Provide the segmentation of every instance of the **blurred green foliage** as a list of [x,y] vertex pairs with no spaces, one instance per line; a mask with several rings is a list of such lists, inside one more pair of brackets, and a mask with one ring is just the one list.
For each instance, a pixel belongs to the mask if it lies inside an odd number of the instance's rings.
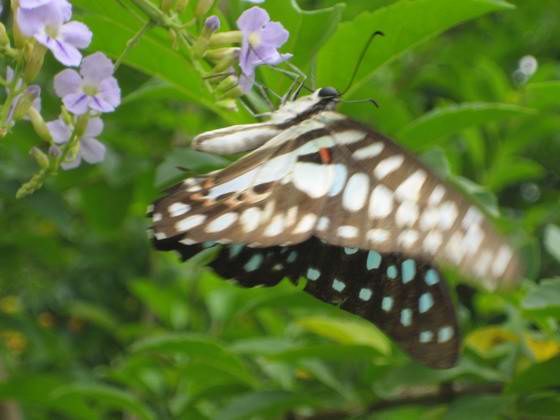
[[[284,0],[268,0],[262,5],[293,33],[288,49],[295,54],[294,61],[320,84],[345,88],[365,39],[376,29],[387,35],[373,42],[350,93],[352,99],[373,97],[380,105],[379,110],[364,104],[343,104],[340,110],[399,140],[496,216],[496,222],[516,239],[527,262],[527,277],[517,292],[489,293],[458,284],[456,275],[450,272],[465,340],[459,365],[451,370],[433,371],[412,362],[371,324],[317,301],[286,282],[272,289],[242,289],[226,282],[204,268],[204,255],[181,265],[175,255],[153,253],[146,235],[145,208],[162,187],[181,175],[176,166],[198,173],[224,166],[229,161],[188,149],[189,138],[203,130],[253,120],[246,112],[227,113],[217,108],[188,62],[176,53],[164,29],[152,29],[127,56],[117,75],[123,88],[124,105],[108,117],[103,139],[110,149],[107,160],[98,166],[85,166],[50,180],[46,188],[25,200],[15,201],[14,192],[33,170],[27,154],[34,141],[32,129],[22,124],[0,143],[0,398],[4,415],[33,419],[127,419],[365,418],[379,419],[560,418],[560,191],[560,43],[560,4],[555,0],[527,1],[479,0],[347,1],[303,0],[298,4]],[[127,0],[74,0],[81,18],[95,33],[93,50],[101,50],[116,58],[146,18]],[[248,2],[230,0],[217,10],[230,28]],[[267,85],[280,91],[290,83],[282,74],[262,68]],[[45,87],[60,68],[52,59],[42,77]],[[57,104],[46,102],[44,113],[54,118]]]

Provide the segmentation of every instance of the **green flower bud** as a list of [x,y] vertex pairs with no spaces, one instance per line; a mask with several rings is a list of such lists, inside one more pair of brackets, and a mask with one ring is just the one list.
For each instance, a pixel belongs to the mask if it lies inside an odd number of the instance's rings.
[[160,5],[160,9],[165,13],[169,13],[173,7],[175,2],[175,0],[161,0]]
[[27,115],[29,110],[32,106],[34,101],[37,97],[39,88],[36,86],[28,88],[24,93],[22,93],[17,100],[17,103],[14,110],[13,116],[14,122],[23,118]]
[[197,18],[201,18],[205,16],[214,4],[214,0],[199,0],[195,8],[195,9],[194,13]]
[[226,77],[217,85],[216,90],[216,92],[221,95],[238,85],[238,79],[235,75],[230,75]]
[[24,51],[25,66],[24,71],[24,80],[28,83],[32,82],[37,76],[43,67],[44,59],[46,51],[46,47],[34,41],[31,41],[25,44]]
[[44,120],[41,115],[34,107],[29,107],[27,114],[32,124],[34,130],[39,136],[43,140],[50,144],[54,143],[50,132]]
[[237,104],[235,100],[233,99],[225,99],[216,102],[216,105],[221,108],[231,112],[237,112],[238,110]]
[[0,45],[4,47],[9,47],[10,45],[10,40],[8,35],[4,24],[2,23],[0,23]]
[[176,12],[180,14],[185,10],[189,3],[189,0],[177,0],[175,8]]
[[30,152],[30,153],[41,168],[48,168],[50,163],[49,160],[48,156],[38,148],[37,147],[33,147]]
[[243,39],[243,35],[241,31],[228,31],[224,32],[214,33],[210,38],[210,47],[218,47],[229,46],[235,43],[241,43],[242,39]]

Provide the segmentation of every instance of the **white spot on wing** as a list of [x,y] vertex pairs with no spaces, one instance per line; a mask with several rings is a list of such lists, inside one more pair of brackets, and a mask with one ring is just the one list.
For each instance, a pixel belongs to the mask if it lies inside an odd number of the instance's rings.
[[276,236],[282,233],[282,232],[284,228],[284,218],[283,214],[276,214],[278,215],[274,216],[272,220],[265,230],[264,235],[269,237]]
[[329,227],[330,223],[330,219],[327,217],[325,216],[323,216],[319,218],[316,228],[316,230],[320,231],[324,231],[325,230]]
[[379,183],[373,190],[371,194],[369,205],[369,218],[383,218],[388,216],[391,212],[393,208],[393,195],[392,191],[385,186]]
[[445,188],[441,185],[437,185],[432,192],[428,200],[429,205],[435,206],[439,204],[443,198],[445,194]]
[[346,186],[342,199],[343,206],[347,211],[355,212],[363,208],[367,200],[369,189],[369,176],[363,173],[356,173],[350,177]]
[[346,182],[347,174],[347,169],[345,165],[340,164],[336,164],[334,167],[334,178],[330,189],[328,195],[332,197],[340,193],[344,187]]
[[305,233],[311,230],[314,226],[317,220],[317,216],[315,214],[309,213],[304,216],[300,221],[296,227],[293,233],[296,234]]
[[337,231],[337,232],[340,237],[349,239],[357,237],[359,232],[357,228],[355,226],[345,225],[344,226],[340,226]]
[[367,132],[359,130],[349,130],[336,133],[334,136],[337,143],[343,145],[347,145],[355,143],[363,139],[367,136]]
[[402,155],[397,155],[386,158],[378,164],[374,170],[374,173],[377,179],[382,179],[391,173],[396,170],[403,164],[404,158]]
[[443,241],[442,234],[438,231],[435,230],[428,233],[423,242],[423,246],[424,250],[431,254],[435,254],[441,245]]
[[168,211],[171,217],[177,217],[181,216],[186,213],[191,209],[191,206],[184,203],[177,202],[172,204],[168,207]]
[[238,214],[234,212],[229,212],[221,215],[216,218],[209,223],[205,228],[206,231],[210,233],[217,232],[224,230],[230,227],[238,218]]
[[154,213],[152,217],[153,222],[156,223],[162,220],[162,217],[161,213]]
[[318,198],[322,197],[330,191],[332,186],[335,173],[334,165],[329,165],[304,162],[297,162],[294,167],[292,182],[296,188],[313,198]]
[[406,248],[410,248],[415,244],[419,237],[419,236],[418,232],[414,230],[409,229],[404,231],[399,235],[398,239],[398,243],[404,247]]
[[443,203],[440,207],[439,213],[439,228],[446,230],[452,227],[458,215],[458,211],[456,205],[452,201],[448,201]]
[[492,274],[497,277],[499,277],[503,275],[513,255],[511,249],[505,245],[500,248],[494,261],[492,267]]
[[386,241],[389,237],[389,231],[384,229],[372,229],[368,231],[367,235],[367,239],[372,242],[375,243],[381,243]]
[[362,160],[372,158],[380,154],[384,147],[383,143],[377,142],[359,149],[352,154],[352,158],[358,160]]
[[426,171],[422,170],[417,170],[404,181],[400,185],[395,191],[396,197],[403,201],[407,200],[418,201],[421,189],[427,177]]
[[206,219],[206,215],[194,215],[187,217],[179,221],[175,224],[175,227],[178,232],[184,232],[203,223]]
[[412,226],[416,221],[418,217],[418,207],[416,203],[412,201],[407,200],[402,203],[397,210],[395,218],[396,222],[399,227]]
[[260,209],[256,207],[250,207],[243,211],[241,215],[241,219],[240,219],[243,229],[246,233],[254,231],[259,226],[261,213],[262,213]]

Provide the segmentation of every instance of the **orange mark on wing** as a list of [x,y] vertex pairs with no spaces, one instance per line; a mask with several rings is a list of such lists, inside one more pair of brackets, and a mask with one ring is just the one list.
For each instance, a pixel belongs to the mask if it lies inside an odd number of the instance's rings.
[[319,151],[320,156],[321,160],[324,164],[327,164],[331,162],[332,160],[332,158],[330,150],[326,148],[320,148]]

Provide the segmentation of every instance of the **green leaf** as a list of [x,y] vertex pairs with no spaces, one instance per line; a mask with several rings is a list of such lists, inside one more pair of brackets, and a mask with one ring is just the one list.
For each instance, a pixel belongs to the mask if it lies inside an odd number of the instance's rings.
[[218,169],[223,167],[230,163],[227,159],[219,156],[193,150],[189,148],[181,148],[173,151],[168,155],[164,162],[158,166],[156,174],[156,184],[160,186],[175,182],[179,179],[185,177],[185,169],[198,173],[203,173],[212,170]]
[[68,378],[53,375],[31,374],[24,374],[23,372],[18,375],[5,379],[0,382],[0,401],[14,400],[25,405],[29,404],[31,405],[38,406],[66,414],[71,418],[75,419],[94,420],[98,419],[100,415],[81,400],[61,395],[53,396],[51,390],[61,386],[67,383]]
[[[222,119],[231,123],[240,122],[242,114],[227,112],[217,107],[209,92],[205,87],[200,76],[193,67],[188,58],[182,55],[172,47],[172,42],[166,32],[160,28],[153,28],[141,38],[137,44],[125,55],[123,62],[127,65],[155,78],[165,81],[172,85],[193,102],[197,103],[217,113]],[[120,2],[112,0],[75,0],[73,4],[88,12],[79,19],[89,26],[94,33],[91,49],[100,50],[116,59],[125,48],[128,41],[137,33],[147,20],[138,18],[122,7]]]
[[214,418],[217,420],[228,420],[247,419],[256,417],[265,418],[273,418],[277,415],[293,409],[303,405],[309,405],[313,401],[301,392],[295,393],[271,390],[272,391],[258,391],[246,394],[234,399],[221,410]]
[[118,330],[119,327],[118,322],[108,308],[82,301],[74,301],[69,304],[68,313],[73,316],[89,322],[107,331],[114,333]]
[[458,399],[451,404],[447,412],[443,417],[443,420],[461,420],[471,418],[476,412],[476,418],[482,420],[499,420],[503,418],[502,415],[507,408],[513,404],[514,400],[512,396],[490,395],[482,395],[478,396],[469,396]]
[[351,21],[340,24],[336,32],[320,51],[317,64],[318,74],[317,80],[320,86],[331,85],[343,89],[347,83],[353,68],[357,63],[360,52],[368,37],[374,31],[379,30],[385,32],[385,37],[375,40],[373,46],[369,49],[361,66],[356,79],[348,94],[349,95],[359,92],[375,71],[382,65],[394,59],[405,52],[462,22],[496,11],[509,9],[513,6],[503,0],[466,0],[454,3],[451,8],[448,0],[418,0],[414,1],[401,1],[373,12],[364,12]]
[[302,10],[298,5],[296,0],[268,0],[263,6],[269,11],[272,19],[280,21],[285,28],[289,31],[290,35],[289,39],[286,45],[282,47],[282,51],[288,52],[293,54],[292,63],[299,67],[304,68],[333,34],[341,18],[345,5],[340,2],[331,7],[309,11]]
[[306,317],[297,320],[297,324],[304,329],[342,344],[349,345],[362,345],[371,347],[385,355],[389,354],[391,350],[391,346],[386,336],[371,324],[357,319],[338,319],[316,316]]
[[510,104],[482,103],[467,103],[439,108],[429,112],[405,126],[397,135],[400,142],[413,150],[423,150],[441,142],[441,140],[458,133],[470,127],[506,120],[510,118],[534,114],[534,110]]
[[548,81],[546,82],[530,83],[525,87],[526,102],[529,106],[541,109],[556,108],[560,107],[560,81]]
[[545,232],[544,241],[544,245],[546,249],[556,260],[560,262],[560,227],[553,225],[547,225]]
[[73,385],[63,386],[55,390],[53,394],[58,398],[65,397],[81,398],[94,401],[94,402],[110,409],[119,409],[137,416],[141,419],[148,420],[156,419],[156,417],[149,407],[144,404],[131,394],[120,389],[111,386],[99,384],[75,384]]
[[506,391],[510,393],[527,393],[546,388],[552,388],[560,386],[560,358],[556,357],[542,363],[533,365],[523,371],[507,386]]
[[179,354],[191,357],[195,359],[211,363],[214,367],[229,373],[244,382],[251,385],[255,384],[255,379],[242,362],[237,356],[227,350],[216,341],[208,337],[188,334],[175,334],[171,333],[155,337],[142,340],[136,343],[132,347],[132,351],[137,352],[146,352],[162,354]]
[[162,287],[161,283],[159,285],[147,280],[145,281],[139,280],[131,284],[131,290],[143,303],[147,305],[152,312],[160,319],[167,324],[177,329],[183,328],[187,325],[189,316],[189,309],[185,302],[185,297],[173,287]]
[[549,313],[553,315],[556,314],[560,314],[560,278],[553,278],[551,279],[546,279],[541,281],[539,285],[528,293],[522,303],[522,307],[527,310]]

